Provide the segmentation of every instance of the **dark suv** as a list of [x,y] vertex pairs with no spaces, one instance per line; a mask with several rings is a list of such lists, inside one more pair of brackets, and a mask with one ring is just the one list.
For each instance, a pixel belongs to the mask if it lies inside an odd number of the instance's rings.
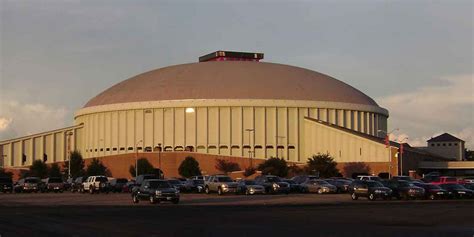
[[290,185],[287,183],[282,181],[280,177],[272,175],[262,175],[255,178],[255,183],[264,187],[266,193],[284,193],[289,194],[290,192]]
[[180,197],[179,190],[173,187],[169,182],[165,180],[155,179],[148,179],[144,180],[140,186],[134,189],[132,193],[132,199],[133,203],[137,203],[141,200],[149,200],[151,204],[158,203],[162,201],[170,201],[175,204],[179,204]]
[[385,200],[390,199],[392,194],[392,190],[389,188],[383,186],[380,182],[374,181],[369,181],[357,180],[352,183],[349,188],[349,192],[353,200],[357,200],[360,197],[366,197],[370,200],[373,201],[377,199],[377,198],[381,198]]
[[11,178],[7,177],[0,177],[0,192],[6,193],[7,192],[13,193],[13,183]]
[[414,184],[407,181],[401,180],[387,180],[382,182],[384,186],[388,187],[389,188],[393,191],[392,195],[398,199],[402,199],[402,198],[407,200],[411,198],[417,199],[416,198],[422,199],[425,195],[425,190],[422,188],[415,186]]
[[64,184],[63,180],[59,177],[51,177],[43,180],[44,184],[44,185],[42,188],[41,192],[61,192],[61,194],[64,190]]

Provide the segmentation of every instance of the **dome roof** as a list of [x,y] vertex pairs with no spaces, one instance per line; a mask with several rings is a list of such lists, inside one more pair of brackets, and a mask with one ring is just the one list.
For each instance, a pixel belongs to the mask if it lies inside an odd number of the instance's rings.
[[90,100],[84,107],[121,103],[150,101],[196,99],[261,99],[321,101],[351,103],[378,106],[375,101],[360,91],[345,83],[326,75],[306,69],[287,65],[259,62],[229,61],[220,61],[218,62],[206,62],[176,65],[147,72],[121,82],[109,88]]

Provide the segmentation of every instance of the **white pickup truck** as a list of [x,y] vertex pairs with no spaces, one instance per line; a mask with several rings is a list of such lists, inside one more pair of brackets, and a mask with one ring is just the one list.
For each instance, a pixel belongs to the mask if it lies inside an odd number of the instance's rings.
[[88,192],[92,194],[96,192],[103,192],[108,193],[110,190],[110,186],[108,182],[108,180],[106,176],[89,176],[83,184],[83,188],[85,192]]

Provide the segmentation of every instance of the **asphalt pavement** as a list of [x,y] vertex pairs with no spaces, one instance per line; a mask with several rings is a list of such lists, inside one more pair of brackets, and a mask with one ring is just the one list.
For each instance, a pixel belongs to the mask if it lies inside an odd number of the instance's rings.
[[165,203],[154,205],[144,202],[133,204],[129,194],[73,194],[69,193],[55,194],[0,194],[0,237],[17,236],[235,236],[321,236],[327,237],[336,236],[444,236],[474,236],[474,200],[420,201],[370,201],[363,199],[352,201],[348,194],[327,195],[305,194],[246,196],[229,195],[223,196],[199,194],[183,194],[180,204]]

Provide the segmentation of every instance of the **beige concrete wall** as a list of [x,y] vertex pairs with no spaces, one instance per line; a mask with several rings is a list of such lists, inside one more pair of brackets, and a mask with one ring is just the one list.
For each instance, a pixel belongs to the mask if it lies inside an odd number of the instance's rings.
[[464,142],[459,141],[457,142],[429,142],[428,145],[427,150],[432,153],[435,154],[451,159],[459,161],[462,161],[464,158]]
[[[304,147],[305,132],[304,117],[308,116],[342,126],[350,129],[359,130],[371,135],[376,135],[376,128],[384,129],[383,125],[386,121],[388,113],[379,107],[325,102],[289,101],[267,100],[190,100],[188,101],[174,101],[137,103],[146,107],[139,108],[136,103],[117,105],[99,106],[80,110],[76,116],[76,122],[84,122],[83,154],[87,158],[105,155],[113,155],[131,153],[147,147],[152,148],[160,144],[166,151],[181,151],[191,146],[194,151],[213,154],[242,156],[247,157],[251,155],[256,158],[267,158],[273,156],[280,156],[292,161],[300,161],[305,160]],[[194,113],[186,113],[186,108],[194,108]],[[254,129],[250,133],[245,129]],[[307,107],[317,105],[322,107]]]
[[[0,142],[0,166],[7,167],[22,167],[31,165],[34,160],[42,160],[44,154],[47,155],[47,163],[62,162],[67,160],[67,133],[72,132],[73,134],[69,139],[71,143],[70,149],[72,150],[76,149],[81,150],[83,139],[84,138],[82,125],[69,127],[52,131],[27,136],[19,138]],[[26,159],[23,163],[23,155],[27,156]]]
[[395,158],[396,148],[392,153],[390,158],[389,151],[384,144],[335,128],[323,124],[309,119],[305,119],[304,123],[306,135],[305,136],[305,144],[304,157],[310,157],[318,153],[329,153],[338,163],[353,162],[392,162]]

